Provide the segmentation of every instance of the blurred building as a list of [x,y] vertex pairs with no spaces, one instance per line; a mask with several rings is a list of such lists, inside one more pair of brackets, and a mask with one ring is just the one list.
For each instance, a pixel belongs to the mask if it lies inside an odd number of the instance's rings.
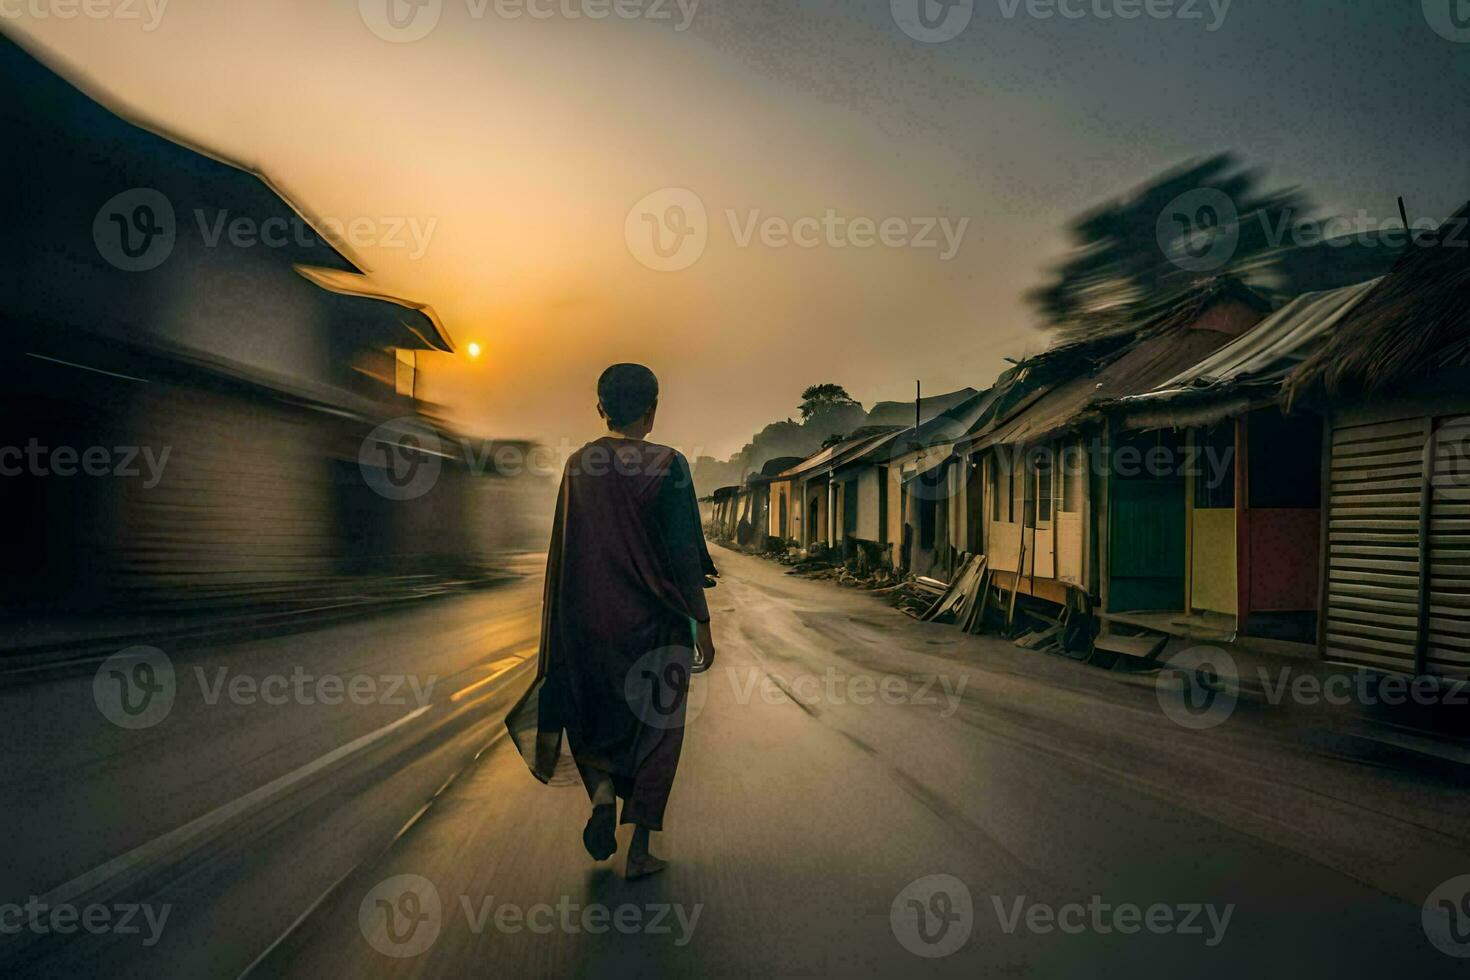
[[[498,550],[514,545],[515,508],[491,499],[505,491],[482,448],[429,419],[414,395],[420,353],[454,351],[453,340],[430,307],[380,292],[351,248],[329,234],[332,226],[302,212],[270,179],[107,109],[10,40],[0,36],[0,120],[8,149],[0,160],[8,221],[0,246],[0,312],[13,366],[0,398],[0,495],[12,534],[2,562],[7,606],[80,610],[129,606],[297,603],[339,593],[364,575],[399,578],[480,575]],[[431,466],[436,477],[411,495],[384,493],[371,468]],[[369,437],[383,422],[413,420],[418,448]]]

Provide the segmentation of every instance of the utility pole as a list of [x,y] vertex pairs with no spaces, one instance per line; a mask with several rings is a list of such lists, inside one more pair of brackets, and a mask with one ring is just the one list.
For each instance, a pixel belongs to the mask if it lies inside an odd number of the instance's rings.
[[915,428],[917,429],[921,424],[921,406],[922,396],[921,381],[916,380],[915,420]]

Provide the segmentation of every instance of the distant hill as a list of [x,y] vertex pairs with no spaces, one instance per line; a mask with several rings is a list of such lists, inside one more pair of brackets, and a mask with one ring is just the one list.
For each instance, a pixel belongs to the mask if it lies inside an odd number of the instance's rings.
[[[876,403],[868,413],[866,425],[897,425],[912,426],[915,420],[914,401],[884,401]],[[964,402],[978,393],[976,389],[967,387],[950,393],[920,399],[921,421],[926,421]]]

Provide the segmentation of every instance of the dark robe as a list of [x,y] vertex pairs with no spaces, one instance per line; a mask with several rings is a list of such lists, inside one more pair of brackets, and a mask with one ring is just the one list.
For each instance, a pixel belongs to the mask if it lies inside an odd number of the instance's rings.
[[624,804],[621,821],[659,830],[682,746],[685,700],[693,654],[693,624],[710,620],[704,594],[706,577],[717,574],[704,540],[688,463],[676,450],[643,441],[606,436],[585,446],[570,457],[560,487],[547,563],[537,678],[506,719],[509,732],[536,778],[549,783],[556,768],[563,734],[588,790],[608,777]]

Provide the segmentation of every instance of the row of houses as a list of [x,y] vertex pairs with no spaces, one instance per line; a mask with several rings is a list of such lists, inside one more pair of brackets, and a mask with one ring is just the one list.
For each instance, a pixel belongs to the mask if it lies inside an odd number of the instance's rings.
[[[264,174],[182,141],[135,115],[115,112],[87,93],[88,79],[64,76],[22,45],[0,35],[0,123],[8,137],[0,175],[9,190],[6,235],[0,237],[0,329],[11,351],[12,370],[0,395],[0,504],[10,519],[9,544],[0,554],[1,611],[19,617],[85,612],[271,603],[308,606],[330,596],[376,594],[388,583],[484,577],[507,551],[536,546],[541,531],[516,525],[526,489],[482,464],[495,450],[453,431],[416,394],[420,356],[454,353],[454,341],[431,307],[387,292],[369,276],[363,260]],[[405,492],[381,490],[412,470],[436,476]],[[204,231],[243,223],[261,232],[249,240]],[[415,428],[417,446],[393,438],[394,426]]]
[[869,547],[897,572],[951,581],[973,556],[984,556],[990,587],[1046,609],[1086,612],[1093,643],[1121,633],[1308,645],[1334,661],[1414,674],[1470,676],[1470,366],[1470,249],[1463,233],[1470,205],[1435,234],[1421,236],[1382,277],[1296,298],[1277,307],[1231,276],[1197,283],[1186,296],[1121,333],[1065,343],[1014,364],[986,390],[917,426],[857,433],[815,455],[716,492],[715,535],[750,548],[795,548],[845,557]]

